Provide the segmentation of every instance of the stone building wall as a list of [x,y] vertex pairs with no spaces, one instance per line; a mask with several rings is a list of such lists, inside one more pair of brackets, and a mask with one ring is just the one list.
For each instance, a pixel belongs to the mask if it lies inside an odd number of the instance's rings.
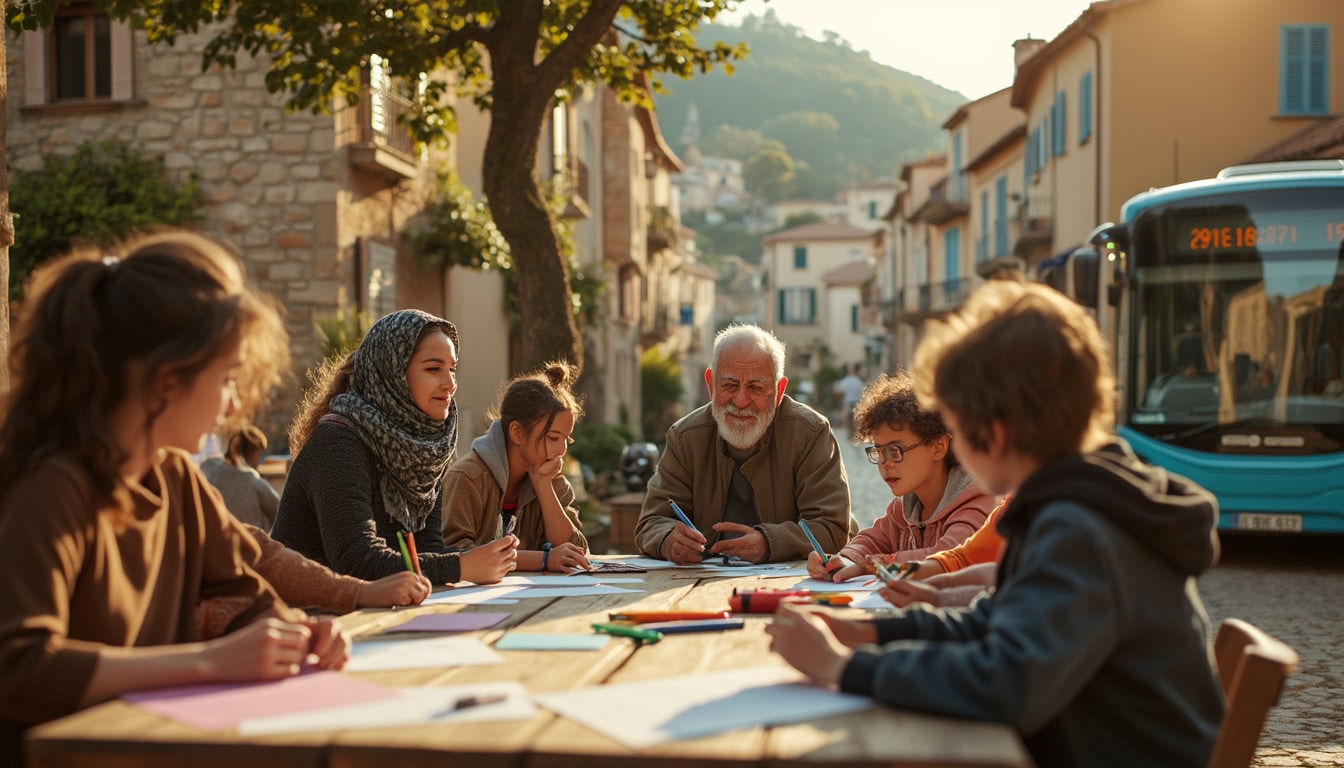
[[[320,361],[322,341],[315,322],[355,303],[357,254],[361,238],[373,238],[397,248],[399,227],[423,205],[425,180],[434,178],[429,162],[420,163],[420,179],[399,180],[353,168],[336,142],[337,117],[284,111],[284,97],[265,91],[266,61],[239,56],[237,69],[200,68],[208,34],[182,35],[173,47],[149,45],[142,32],[133,33],[133,83],[131,100],[91,106],[30,106],[24,104],[24,37],[7,33],[9,96],[8,107],[9,160],[12,168],[39,168],[42,154],[72,152],[80,143],[113,140],[139,147],[163,158],[170,181],[179,185],[195,174],[201,181],[201,232],[229,243],[243,255],[248,276],[284,306],[295,366],[294,375],[259,421],[276,443],[286,428],[307,369]],[[408,259],[398,253],[399,270]]]

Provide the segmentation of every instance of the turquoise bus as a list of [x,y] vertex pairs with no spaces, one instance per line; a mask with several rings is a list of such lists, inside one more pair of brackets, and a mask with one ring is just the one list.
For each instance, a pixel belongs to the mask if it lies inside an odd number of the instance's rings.
[[1123,204],[1120,223],[1099,226],[1090,238],[1091,248],[1079,249],[1044,278],[1092,309],[1115,352],[1118,393],[1117,429],[1144,459],[1192,479],[1217,495],[1221,507],[1220,529],[1301,533],[1344,533],[1344,160],[1241,165],[1223,170],[1216,178],[1142,192]]

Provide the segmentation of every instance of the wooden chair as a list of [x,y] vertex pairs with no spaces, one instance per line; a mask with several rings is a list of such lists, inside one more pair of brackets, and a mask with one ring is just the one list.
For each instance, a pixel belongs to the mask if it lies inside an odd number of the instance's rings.
[[1249,623],[1235,618],[1227,618],[1219,627],[1215,640],[1215,654],[1218,674],[1227,705],[1225,714],[1208,768],[1245,768],[1251,765],[1264,723],[1271,708],[1277,704],[1286,677],[1297,668],[1299,656],[1292,648]]

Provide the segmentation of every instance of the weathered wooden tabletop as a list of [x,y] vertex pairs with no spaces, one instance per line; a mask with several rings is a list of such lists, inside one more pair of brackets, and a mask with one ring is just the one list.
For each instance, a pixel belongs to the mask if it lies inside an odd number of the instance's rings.
[[[636,751],[542,708],[530,722],[496,722],[332,731],[243,737],[232,731],[205,731],[164,718],[121,701],[112,701],[31,730],[27,742],[29,764],[35,768],[157,768],[206,768],[244,766],[287,768],[368,768],[460,765],[472,768],[599,768],[637,764],[654,768],[707,765],[944,766],[1030,766],[1030,760],[1015,732],[1005,726],[956,720],[881,707],[794,725],[740,730]],[[785,663],[769,650],[765,616],[749,616],[744,631],[669,635],[655,645],[615,637],[598,651],[503,651],[504,665],[359,673],[362,679],[398,686],[516,680],[535,693],[706,672]],[[434,605],[394,610],[363,610],[339,618],[355,638],[376,634],[423,612],[511,612],[506,622],[475,635],[490,645],[508,630],[590,633],[590,625],[618,608],[704,610],[725,610],[733,587],[788,586],[789,581],[713,578],[703,571],[676,569],[645,573],[644,593],[520,600],[515,606]]]

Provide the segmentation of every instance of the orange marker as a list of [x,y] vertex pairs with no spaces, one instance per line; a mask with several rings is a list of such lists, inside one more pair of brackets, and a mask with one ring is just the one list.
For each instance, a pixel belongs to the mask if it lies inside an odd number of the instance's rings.
[[417,576],[422,576],[422,573],[414,540],[413,534],[407,530],[405,537],[406,543],[409,551],[409,555],[414,571]]

